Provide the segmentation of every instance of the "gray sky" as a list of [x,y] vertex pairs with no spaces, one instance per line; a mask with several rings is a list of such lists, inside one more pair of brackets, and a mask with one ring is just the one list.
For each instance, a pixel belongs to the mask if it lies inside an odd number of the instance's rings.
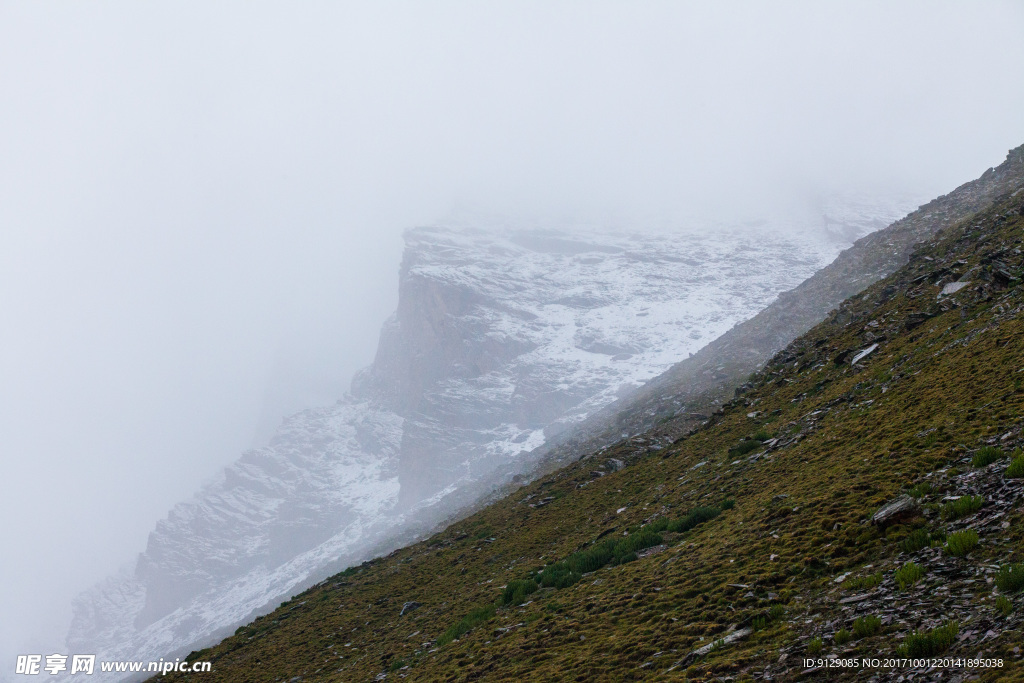
[[344,391],[352,372],[371,361],[380,324],[395,304],[402,229],[470,211],[556,222],[565,217],[630,225],[650,217],[751,215],[800,200],[812,191],[857,187],[942,194],[1001,161],[1007,149],[1023,142],[1024,3],[1015,2],[793,3],[504,3],[0,2],[0,519],[0,642],[14,646],[63,616],[71,596],[135,557],[155,521],[249,445],[284,413],[330,401]]

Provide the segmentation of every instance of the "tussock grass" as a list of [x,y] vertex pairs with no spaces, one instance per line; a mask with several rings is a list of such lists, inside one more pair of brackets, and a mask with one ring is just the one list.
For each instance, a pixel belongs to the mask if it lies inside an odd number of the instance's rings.
[[951,620],[944,625],[928,631],[913,631],[907,635],[903,642],[897,649],[897,654],[902,657],[927,657],[939,654],[947,649],[954,641],[959,631],[959,626],[957,622]]
[[643,528],[638,532],[630,535],[615,544],[614,549],[614,557],[620,558],[637,552],[641,550],[663,543],[663,537],[656,532]]
[[537,591],[539,587],[537,583],[531,579],[517,579],[509,582],[504,588],[499,600],[501,606],[506,606],[512,604],[520,604],[525,602],[527,596]]
[[1001,591],[1007,593],[1018,592],[1024,590],[1024,563],[1008,565],[1002,567],[997,574],[995,578],[995,585]]
[[766,432],[761,430],[753,435],[741,441],[728,449],[728,454],[732,457],[737,457],[745,455],[761,447],[762,443],[772,437]]
[[1005,456],[1003,451],[997,447],[989,446],[985,446],[978,450],[974,455],[972,459],[972,466],[978,468],[987,466]]
[[855,620],[852,627],[854,636],[858,639],[873,636],[881,630],[882,624],[881,619],[874,615],[866,615]]
[[465,617],[445,631],[436,641],[437,646],[443,646],[459,638],[477,626],[488,621],[494,617],[496,613],[494,606],[488,605],[483,607],[475,608]]
[[877,587],[881,582],[883,577],[881,571],[876,573],[858,577],[850,577],[843,582],[843,587],[853,591],[871,589]]
[[581,573],[572,571],[566,562],[558,562],[544,568],[536,577],[536,581],[542,586],[548,588],[566,588],[580,581],[582,577]]
[[668,530],[675,533],[685,532],[697,526],[718,516],[721,512],[720,508],[714,507],[698,507],[692,511],[682,519],[672,521],[668,526]]
[[532,578],[540,586],[560,589],[570,587],[581,580],[583,574],[599,570],[605,566],[623,564],[636,560],[638,552],[665,542],[660,532],[667,531],[677,533],[689,530],[720,515],[722,511],[734,507],[735,501],[727,498],[717,507],[697,507],[681,519],[672,520],[663,517],[645,526],[631,528],[632,533],[620,540],[610,539],[596,543],[590,547],[571,555],[564,560],[550,564],[539,571]]
[[623,564],[636,560],[638,552],[663,543],[662,530],[677,533],[688,531],[720,515],[723,510],[733,509],[735,503],[734,499],[726,499],[718,507],[704,506],[696,508],[682,518],[673,520],[663,517],[645,526],[632,528],[632,533],[620,540],[610,539],[596,543],[590,547],[571,555],[564,560],[550,564],[534,575],[533,579],[542,587],[566,588],[580,581],[583,574],[599,570],[605,566]]
[[977,533],[973,530],[968,529],[963,531],[952,533],[947,537],[945,549],[947,553],[956,557],[964,557],[968,554],[978,545],[979,537]]
[[919,581],[924,576],[925,572],[920,566],[913,562],[908,562],[894,572],[894,579],[900,590],[905,590]]
[[908,491],[908,494],[915,498],[920,499],[930,494],[933,489],[932,485],[928,482],[922,482],[917,484]]
[[777,621],[783,617],[786,610],[780,605],[774,605],[765,613],[754,617],[751,621],[751,628],[755,631],[759,631],[763,630],[772,623]]
[[984,503],[984,498],[979,495],[975,496],[967,495],[956,500],[950,501],[943,505],[941,511],[942,517],[949,521],[957,520],[975,513],[981,508]]
[[1024,478],[1024,456],[1019,449],[1014,454],[1011,460],[1010,464],[1005,472],[1005,476],[1009,478]]
[[929,533],[924,529],[917,529],[912,532],[901,542],[900,546],[902,550],[908,553],[912,553],[929,546],[931,541]]

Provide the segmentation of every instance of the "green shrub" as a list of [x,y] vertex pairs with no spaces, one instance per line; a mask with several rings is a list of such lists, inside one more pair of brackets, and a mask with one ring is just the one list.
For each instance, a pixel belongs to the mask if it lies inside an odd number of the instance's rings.
[[901,542],[900,546],[902,550],[908,553],[912,553],[926,547],[930,544],[930,538],[926,529],[916,529],[906,538]]
[[984,498],[980,495],[976,496],[967,495],[953,501],[950,501],[943,505],[941,511],[943,518],[950,521],[962,518],[975,513],[981,508],[984,502]]
[[852,639],[852,634],[846,628],[842,628],[834,634],[833,641],[836,646],[841,646],[851,641]]
[[657,533],[667,530],[670,523],[669,519],[665,517],[661,517],[649,524],[645,526],[650,530]]
[[1024,564],[1004,565],[995,576],[995,584],[998,589],[1003,592],[1008,593],[1016,592],[1024,590]]
[[807,649],[807,654],[813,656],[820,654],[822,650],[823,646],[822,639],[819,637],[815,637],[808,642]]
[[397,671],[406,666],[406,662],[401,659],[397,659],[392,661],[388,668],[389,672],[393,672]]
[[771,439],[771,435],[767,431],[760,429],[750,438],[757,441],[762,442],[767,441]]
[[865,590],[877,587],[882,582],[882,572],[876,572],[876,573],[864,576],[847,578],[843,583],[844,587],[850,590]]
[[932,492],[932,485],[928,482],[921,482],[912,487],[908,492],[912,497],[920,499]]
[[1013,606],[1011,601],[1005,596],[1000,596],[996,599],[995,604],[996,610],[1000,612],[1004,616],[1009,616],[1013,611]]
[[766,613],[757,616],[752,619],[751,624],[752,629],[756,631],[762,630],[772,623],[782,618],[785,612],[784,606],[777,604],[770,607]]
[[907,635],[902,645],[897,648],[897,654],[901,657],[928,657],[939,654],[949,647],[954,641],[959,629],[957,622],[951,621],[940,627],[924,632],[914,631]]
[[741,441],[734,446],[728,449],[729,456],[733,457],[737,457],[745,455],[761,447],[762,443],[760,440],[754,439],[748,439]]
[[571,586],[578,582],[582,577],[580,573],[572,571],[565,561],[554,563],[544,568],[536,578],[536,580],[542,587],[565,588]]
[[1012,459],[1010,464],[1005,472],[1005,476],[1009,478],[1024,478],[1024,456],[1017,456]]
[[681,519],[675,520],[669,524],[668,530],[677,533],[687,531],[705,522],[715,518],[720,514],[720,509],[716,507],[698,507],[693,510],[685,517]]
[[978,545],[979,539],[977,532],[969,529],[963,531],[952,533],[947,538],[945,549],[947,553],[957,557],[964,557],[969,553]]
[[735,500],[731,498],[727,498],[720,503],[718,507],[722,511],[730,510],[734,508],[735,504]]
[[1003,451],[997,447],[989,446],[985,446],[978,450],[972,458],[972,466],[977,467],[984,467],[996,461],[1004,456]]
[[[583,574],[596,571],[607,565],[624,564],[638,559],[637,552],[664,543],[660,531],[683,532],[719,515],[722,509],[731,509],[735,502],[727,498],[717,507],[698,507],[681,519],[673,520],[662,517],[644,526],[635,525],[630,527],[628,537],[617,539],[607,539],[575,553],[565,559],[535,570],[531,578],[542,587],[565,588],[573,585],[582,579]],[[502,604],[509,604],[503,593]]]
[[873,636],[881,630],[882,624],[880,617],[872,615],[866,615],[855,620],[853,624],[853,634],[858,639]]
[[661,535],[648,529],[644,528],[635,533],[630,535],[616,543],[613,550],[614,556],[617,558],[635,553],[641,550],[661,544],[664,541]]
[[919,581],[924,576],[925,572],[920,566],[913,562],[908,562],[894,572],[894,578],[900,590],[905,590]]
[[539,587],[537,583],[532,579],[517,579],[509,582],[504,588],[500,598],[500,602],[503,607],[512,604],[521,604],[526,601],[527,596],[537,591]]
[[595,571],[612,561],[615,555],[614,551],[616,542],[613,538],[596,544],[589,548],[571,555],[565,561],[570,571],[581,574]]
[[491,605],[472,610],[468,615],[445,631],[438,639],[436,643],[439,647],[443,646],[460,637],[477,626],[488,621],[495,616],[495,608]]

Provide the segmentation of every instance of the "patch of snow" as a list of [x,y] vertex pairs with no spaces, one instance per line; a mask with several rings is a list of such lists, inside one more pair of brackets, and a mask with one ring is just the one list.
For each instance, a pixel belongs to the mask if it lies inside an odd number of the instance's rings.
[[970,281],[959,281],[957,282],[947,283],[940,292],[939,297],[948,296],[954,294],[970,284]]
[[851,365],[855,364],[876,350],[880,346],[876,343],[859,352],[855,355],[851,361]]

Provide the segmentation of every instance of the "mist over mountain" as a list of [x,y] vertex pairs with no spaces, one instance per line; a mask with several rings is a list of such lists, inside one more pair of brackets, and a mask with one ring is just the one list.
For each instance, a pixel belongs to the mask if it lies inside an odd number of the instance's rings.
[[[610,271],[625,272],[628,257],[644,282],[599,281],[623,297],[675,284],[733,290],[724,273],[740,227],[805,245],[805,229],[830,234],[837,247],[881,226],[869,217],[880,206],[911,208],[985,171],[1018,141],[1024,90],[1013,87],[1024,53],[1024,7],[1018,2],[0,3],[0,661],[26,651],[60,651],[71,615],[71,600],[122,567],[124,594],[99,611],[157,620],[183,597],[249,562],[247,552],[229,548],[215,570],[170,551],[145,566],[154,584],[167,587],[167,602],[127,588],[159,519],[233,466],[242,452],[280,448],[280,458],[297,458],[312,433],[325,429],[339,450],[401,437],[388,467],[359,462],[349,474],[320,470],[309,477],[330,490],[332,477],[401,482],[395,509],[412,510],[451,478],[472,479],[544,438],[539,452],[634,432],[680,399],[678,375],[668,395],[641,394],[621,424],[590,410],[612,396],[609,411],[668,356],[700,344],[741,318],[729,296],[707,295],[707,306],[725,306],[723,319],[687,329],[657,318],[672,302],[651,295],[647,317],[672,339],[680,331],[687,342],[631,339],[611,319],[623,311],[615,296],[561,304],[583,316],[581,334],[549,339],[526,320],[567,331],[567,321],[534,310],[554,294],[514,273],[494,279],[537,290],[535,300],[433,337],[423,357],[407,355],[419,339],[397,323],[415,306],[436,300],[402,295],[397,275],[411,225],[494,231],[511,261],[532,252],[550,274],[548,288],[569,287],[586,254],[560,254],[543,237],[530,246],[512,234],[554,231],[556,239],[599,246]],[[345,401],[374,402],[381,418],[350,434],[343,419],[308,425],[284,416],[318,411],[348,393],[354,375],[369,366]],[[296,522],[249,538],[275,562],[287,554],[280,536],[294,529],[297,553],[324,539],[309,529],[310,509],[291,510]],[[712,279],[697,286],[679,262],[644,261],[699,237]],[[464,358],[452,335],[489,335],[477,357]],[[456,281],[438,282],[441,300],[462,310]],[[472,393],[485,414],[468,417],[450,407]],[[321,501],[341,525],[353,500]],[[392,499],[387,486],[365,509]],[[289,498],[286,481],[267,495]],[[633,233],[661,235],[629,244]],[[796,269],[809,255],[795,246]],[[567,371],[565,383],[551,384],[551,375]],[[789,276],[768,273],[773,288]]]
[[351,392],[333,406],[307,410],[286,420],[266,446],[245,453],[212,482],[158,523],[133,569],[109,579],[77,599],[68,645],[74,651],[99,651],[106,659],[154,658],[206,644],[318,579],[418,538],[504,484],[531,477],[546,444],[739,323],[828,262],[847,242],[893,220],[910,206],[861,200],[830,204],[831,219],[798,224],[768,221],[705,232],[484,229],[419,228],[406,232],[397,311],[384,325],[375,362],[355,377]]

